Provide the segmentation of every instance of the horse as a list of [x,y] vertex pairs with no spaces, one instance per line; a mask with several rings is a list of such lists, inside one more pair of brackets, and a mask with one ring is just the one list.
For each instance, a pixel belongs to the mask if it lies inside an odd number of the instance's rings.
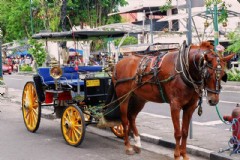
[[[186,151],[186,147],[190,120],[195,110],[199,105],[200,110],[203,94],[205,91],[207,102],[210,106],[215,106],[219,101],[219,96],[221,89],[221,80],[227,82],[227,75],[224,70],[227,62],[234,56],[234,54],[228,55],[224,57],[218,53],[214,51],[214,46],[209,42],[203,42],[199,45],[191,45],[187,47],[185,43],[179,50],[168,51],[157,55],[158,56],[139,55],[135,54],[124,58],[114,66],[112,77],[112,82],[114,86],[114,92],[119,103],[120,109],[120,116],[124,131],[124,141],[126,154],[130,155],[141,152],[141,139],[136,124],[136,119],[138,114],[143,108],[146,102],[150,101],[158,103],[169,103],[170,106],[172,122],[174,127],[174,134],[176,145],[174,151],[174,158],[177,160],[182,156],[184,160],[188,160],[189,158]],[[135,143],[132,146],[129,141],[129,132],[132,131]],[[180,114],[181,110],[183,111],[182,128],[180,124]]]

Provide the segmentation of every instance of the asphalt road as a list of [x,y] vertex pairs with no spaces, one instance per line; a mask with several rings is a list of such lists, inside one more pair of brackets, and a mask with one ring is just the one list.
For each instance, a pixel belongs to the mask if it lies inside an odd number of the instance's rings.
[[[64,140],[61,133],[60,128],[60,124],[59,120],[53,120],[41,119],[40,127],[36,133],[32,133],[28,132],[24,125],[20,108],[18,104],[9,102],[9,100],[0,98],[0,138],[0,159],[3,160],[61,160],[78,160],[82,159],[93,160],[138,160],[142,159],[147,160],[155,160],[159,159],[164,160],[171,160],[170,156],[166,156],[167,152],[163,155],[148,151],[144,149],[142,150],[141,154],[136,154],[132,156],[127,156],[124,151],[123,141],[117,138],[110,132],[106,133],[96,128],[97,129],[87,127],[87,130],[84,141],[78,148],[67,145]],[[93,132],[103,132],[102,136]],[[168,154],[172,156],[172,151]],[[144,146],[148,146],[145,143]]]
[[[206,102],[204,97],[202,107],[203,105],[203,113],[201,117],[198,116],[196,110],[193,116],[193,122],[202,125],[207,125],[205,126],[212,125],[216,125],[216,127],[222,127],[228,130],[229,126],[224,125],[220,120],[216,111],[216,108],[213,106],[209,106]],[[239,100],[240,95],[240,91],[238,90],[230,89],[232,90],[227,90],[223,88],[223,89],[220,95],[220,101],[218,105],[221,115],[230,115],[232,111],[235,107],[237,103],[240,103],[240,98]],[[15,74],[11,75],[4,75],[4,80],[6,84],[7,84],[9,88],[13,88],[22,90],[24,86],[27,81],[32,81],[32,76],[30,75],[20,75]],[[172,116],[170,114],[169,104],[158,104],[156,103],[148,102],[145,106],[142,112],[144,112],[155,115],[160,115],[168,117]]]

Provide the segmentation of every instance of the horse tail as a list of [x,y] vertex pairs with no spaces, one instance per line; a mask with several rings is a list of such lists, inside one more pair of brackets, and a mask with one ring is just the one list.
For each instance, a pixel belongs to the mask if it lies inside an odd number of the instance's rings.
[[105,100],[106,109],[104,113],[104,117],[110,120],[116,120],[120,119],[120,110],[119,101],[117,99],[116,90],[115,92],[115,87],[112,81],[111,82],[111,83],[108,89],[108,93],[106,101]]
[[108,89],[107,96],[105,103],[105,105],[107,105],[112,101],[113,97],[117,96],[116,95],[116,94],[113,82],[111,81],[110,85]]

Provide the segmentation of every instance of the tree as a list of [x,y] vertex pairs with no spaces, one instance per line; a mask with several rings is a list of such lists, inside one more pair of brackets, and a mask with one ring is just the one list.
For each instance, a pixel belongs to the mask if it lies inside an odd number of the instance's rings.
[[23,0],[10,0],[6,1],[4,0],[0,0],[0,24],[2,29],[4,33],[4,41],[6,42],[18,39],[22,39],[29,36],[31,31],[30,22],[30,17],[25,15],[29,15],[29,9],[30,3]]
[[37,66],[37,67],[41,67],[46,60],[47,53],[46,52],[44,48],[44,44],[36,40],[32,39],[30,39],[29,42],[30,46],[31,45],[28,51],[33,57],[36,62]]
[[[0,0],[0,24],[4,34],[5,42],[9,42],[13,40],[26,38],[31,37],[31,21],[30,6],[32,13],[32,21],[34,29],[34,33],[37,33],[42,30],[61,31],[62,29],[61,22],[64,16],[64,23],[66,23],[66,29],[70,30],[72,26],[70,24],[77,26],[79,25],[83,27],[84,25],[88,25],[92,27],[95,27],[106,24],[120,22],[120,17],[119,15],[108,17],[107,15],[108,13],[117,11],[117,7],[127,4],[126,0],[32,0],[30,5],[30,0]],[[66,20],[66,14],[70,18]]]
[[231,45],[228,46],[227,51],[233,52],[236,53],[240,52],[240,28],[237,28],[234,32],[230,32],[228,35],[228,37],[230,40]]

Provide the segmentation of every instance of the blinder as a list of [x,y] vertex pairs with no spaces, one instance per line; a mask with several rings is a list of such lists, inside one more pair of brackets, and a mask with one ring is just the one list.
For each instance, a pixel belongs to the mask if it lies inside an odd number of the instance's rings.
[[[209,62],[206,66],[211,69],[215,71],[216,82],[215,85],[215,90],[213,90],[209,88],[206,87],[205,89],[210,92],[217,94],[219,94],[221,90],[220,80],[222,69],[221,65],[220,64],[220,57],[217,56],[216,59],[217,57],[217,67],[215,68],[213,68],[212,64],[209,64]],[[204,78],[207,79],[210,77],[210,73],[208,71],[206,67],[204,73]],[[222,78],[223,81],[223,79],[226,80],[226,72],[225,74]]]
[[222,78],[222,81],[227,82],[228,76],[226,72],[224,72],[224,74]]

